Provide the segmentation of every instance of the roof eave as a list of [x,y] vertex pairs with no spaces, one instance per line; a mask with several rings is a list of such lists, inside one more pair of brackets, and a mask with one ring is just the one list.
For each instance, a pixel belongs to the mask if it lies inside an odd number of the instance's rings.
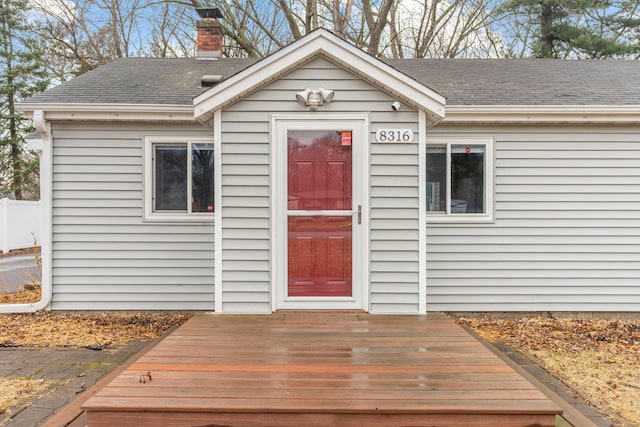
[[91,121],[155,121],[186,122],[194,122],[193,106],[187,105],[163,104],[124,104],[102,103],[21,103],[17,105],[17,110],[24,113],[28,117],[32,117],[35,111],[43,111],[48,121],[56,120]]
[[447,105],[446,116],[442,121],[443,124],[472,123],[545,124],[583,124],[587,123],[602,124],[608,123],[631,124],[640,123],[640,105],[528,105],[486,105],[478,106]]

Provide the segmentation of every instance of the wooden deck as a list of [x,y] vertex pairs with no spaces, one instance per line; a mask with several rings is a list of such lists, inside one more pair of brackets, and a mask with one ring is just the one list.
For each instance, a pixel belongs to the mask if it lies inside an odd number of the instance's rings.
[[176,330],[87,401],[84,406],[89,427],[114,426],[374,426],[555,426],[555,415],[561,412],[547,397],[445,315],[402,316],[337,313],[299,313],[295,312],[261,316],[239,315],[198,315]]

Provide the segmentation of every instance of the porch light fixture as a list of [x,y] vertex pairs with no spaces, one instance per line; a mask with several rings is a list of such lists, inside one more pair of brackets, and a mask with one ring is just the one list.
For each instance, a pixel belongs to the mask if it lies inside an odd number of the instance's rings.
[[317,109],[321,105],[325,103],[330,103],[333,99],[335,94],[333,90],[329,90],[321,88],[308,88],[303,91],[296,93],[296,98],[299,103],[303,105],[308,106],[312,109]]

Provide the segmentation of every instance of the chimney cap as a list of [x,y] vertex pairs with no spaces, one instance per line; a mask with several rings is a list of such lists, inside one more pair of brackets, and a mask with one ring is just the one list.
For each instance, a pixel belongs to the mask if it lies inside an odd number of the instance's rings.
[[216,19],[218,18],[222,18],[222,15],[218,7],[208,7],[206,8],[196,8],[196,11],[201,18],[206,19],[212,18]]

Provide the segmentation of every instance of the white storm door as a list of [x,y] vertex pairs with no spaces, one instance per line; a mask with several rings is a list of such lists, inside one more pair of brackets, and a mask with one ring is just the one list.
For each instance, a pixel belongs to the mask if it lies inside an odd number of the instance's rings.
[[346,120],[335,117],[328,117],[323,119],[275,120],[274,158],[275,162],[274,212],[274,283],[274,309],[363,309],[365,300],[364,271],[365,232],[364,179],[363,155],[368,125],[366,120]]

